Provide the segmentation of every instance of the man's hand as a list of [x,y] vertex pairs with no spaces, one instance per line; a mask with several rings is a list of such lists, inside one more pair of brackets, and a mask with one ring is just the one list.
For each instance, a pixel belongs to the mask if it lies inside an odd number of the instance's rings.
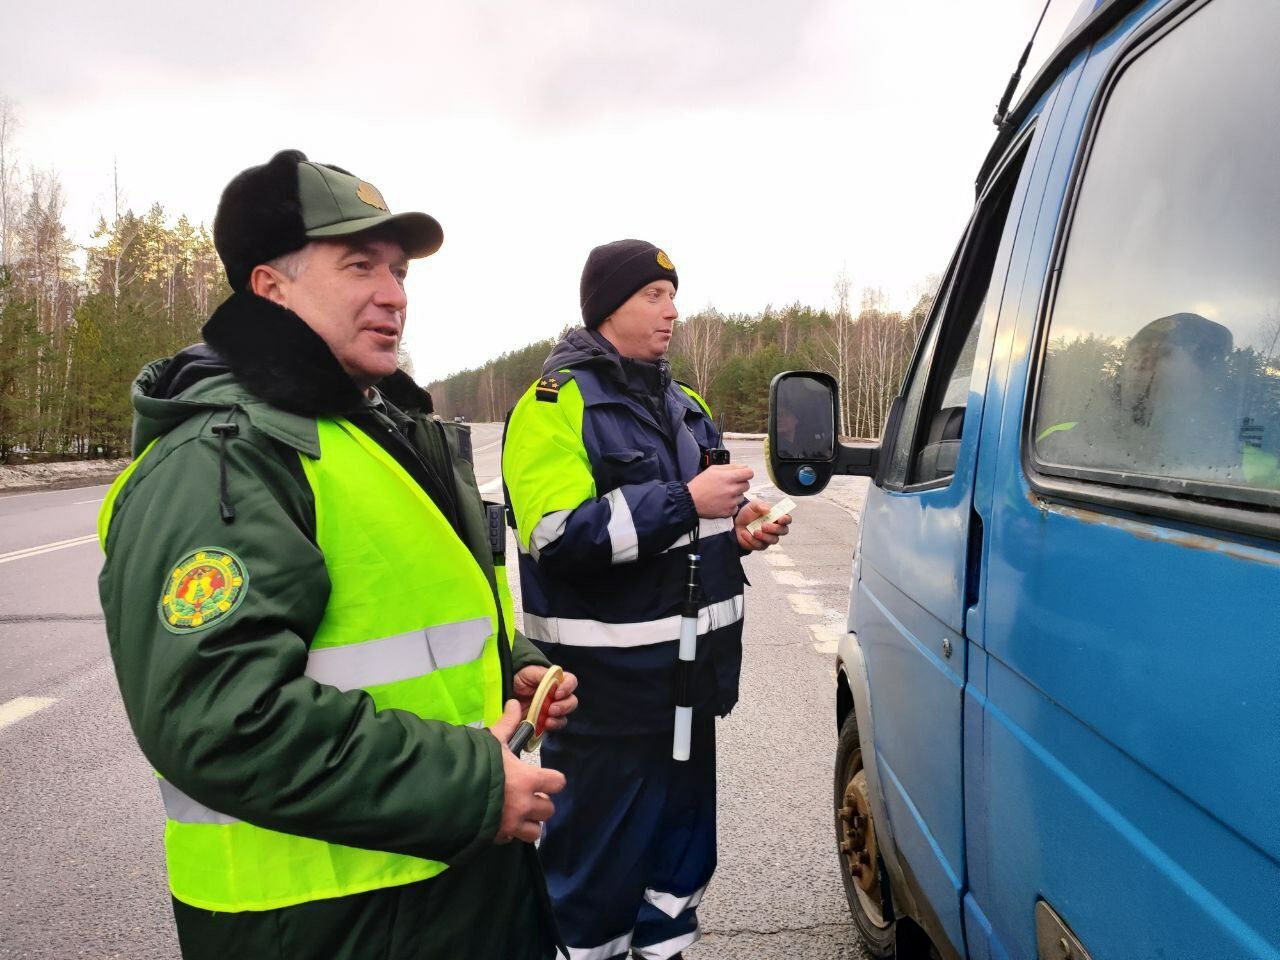
[[[565,672],[549,710],[546,729],[551,731],[563,729],[567,724],[567,716],[577,708],[579,702],[574,694],[578,682],[574,674]],[[547,671],[547,667],[532,665],[523,668],[514,675],[514,694],[520,705],[521,717],[526,716],[538,686]]]
[[792,518],[790,514],[783,515],[776,522],[763,524],[754,535],[746,527],[757,518],[767,515],[770,509],[769,505],[757,500],[753,500],[743,506],[735,519],[735,529],[739,545],[745,550],[760,551],[778,542],[779,538],[789,533],[789,528]]
[[505,844],[516,838],[532,844],[539,839],[543,823],[553,815],[554,807],[548,795],[560,792],[565,787],[565,776],[558,771],[534,766],[523,762],[509,751],[507,744],[523,716],[519,702],[514,699],[507,701],[502,718],[489,731],[501,744],[504,778],[504,804],[499,828],[494,838],[494,844]]
[[695,504],[697,515],[702,518],[723,518],[732,517],[748,488],[754,474],[751,468],[735,464],[712,465],[688,482],[687,486]]

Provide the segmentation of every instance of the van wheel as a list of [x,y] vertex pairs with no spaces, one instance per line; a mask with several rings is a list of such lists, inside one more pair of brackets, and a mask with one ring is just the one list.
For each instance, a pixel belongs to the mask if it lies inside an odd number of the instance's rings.
[[884,915],[874,826],[855,713],[850,711],[841,728],[836,756],[834,791],[836,840],[843,882],[852,919],[869,953],[876,958],[892,958],[895,953],[895,924]]

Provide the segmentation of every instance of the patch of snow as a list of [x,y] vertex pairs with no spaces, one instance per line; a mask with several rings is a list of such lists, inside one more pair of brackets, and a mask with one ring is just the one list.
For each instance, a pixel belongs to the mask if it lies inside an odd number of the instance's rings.
[[14,465],[0,465],[0,491],[12,491],[26,488],[87,486],[111,481],[130,463],[128,459],[112,460],[90,460]]

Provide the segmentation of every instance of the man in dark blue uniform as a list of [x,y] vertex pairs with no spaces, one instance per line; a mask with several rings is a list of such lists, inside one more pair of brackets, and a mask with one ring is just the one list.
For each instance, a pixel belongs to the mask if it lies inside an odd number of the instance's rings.
[[[518,533],[526,634],[554,661],[580,677],[579,706],[572,734],[551,734],[543,744],[543,762],[565,773],[568,784],[540,847],[551,893],[572,960],[607,960],[632,955],[653,960],[675,957],[699,936],[696,910],[716,865],[714,716],[727,714],[737,701],[743,610],[742,554],[777,542],[790,518],[749,533],[746,525],[769,510],[766,504],[744,499],[753,471],[743,465],[709,464],[722,441],[704,401],[689,387],[672,380],[666,355],[678,314],[673,303],[679,276],[665,252],[641,240],[622,240],[595,248],[585,264],[580,289],[583,322],[560,342],[512,413],[504,445],[503,472]],[[703,557],[697,650],[692,675],[693,724],[691,758],[683,763],[672,760],[677,651],[689,551]]]

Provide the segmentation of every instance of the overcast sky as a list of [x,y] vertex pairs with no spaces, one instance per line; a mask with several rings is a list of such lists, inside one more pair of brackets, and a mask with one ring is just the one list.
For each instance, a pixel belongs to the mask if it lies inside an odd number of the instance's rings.
[[[972,204],[974,175],[995,133],[990,116],[1043,4],[1041,0],[789,0],[495,0],[345,3],[226,0],[220,4],[63,0],[13,5],[0,32],[0,92],[16,102],[21,123],[15,142],[21,161],[57,172],[65,186],[68,223],[77,242],[86,243],[98,215],[111,212],[113,158],[126,202],[139,212],[158,200],[170,214],[210,223],[221,188],[234,173],[287,146],[347,168],[380,188],[393,210],[425,209],[442,221],[447,239],[440,253],[410,270],[407,342],[424,383],[554,333],[580,319],[576,287],[589,248],[622,237],[643,237],[667,249],[680,274],[679,308],[749,312],[797,301],[829,306],[836,274],[846,269],[855,289],[879,285],[895,306],[907,306],[927,275],[943,269]],[[1076,11],[1077,0],[1053,0],[1023,84],[1051,51]]]

